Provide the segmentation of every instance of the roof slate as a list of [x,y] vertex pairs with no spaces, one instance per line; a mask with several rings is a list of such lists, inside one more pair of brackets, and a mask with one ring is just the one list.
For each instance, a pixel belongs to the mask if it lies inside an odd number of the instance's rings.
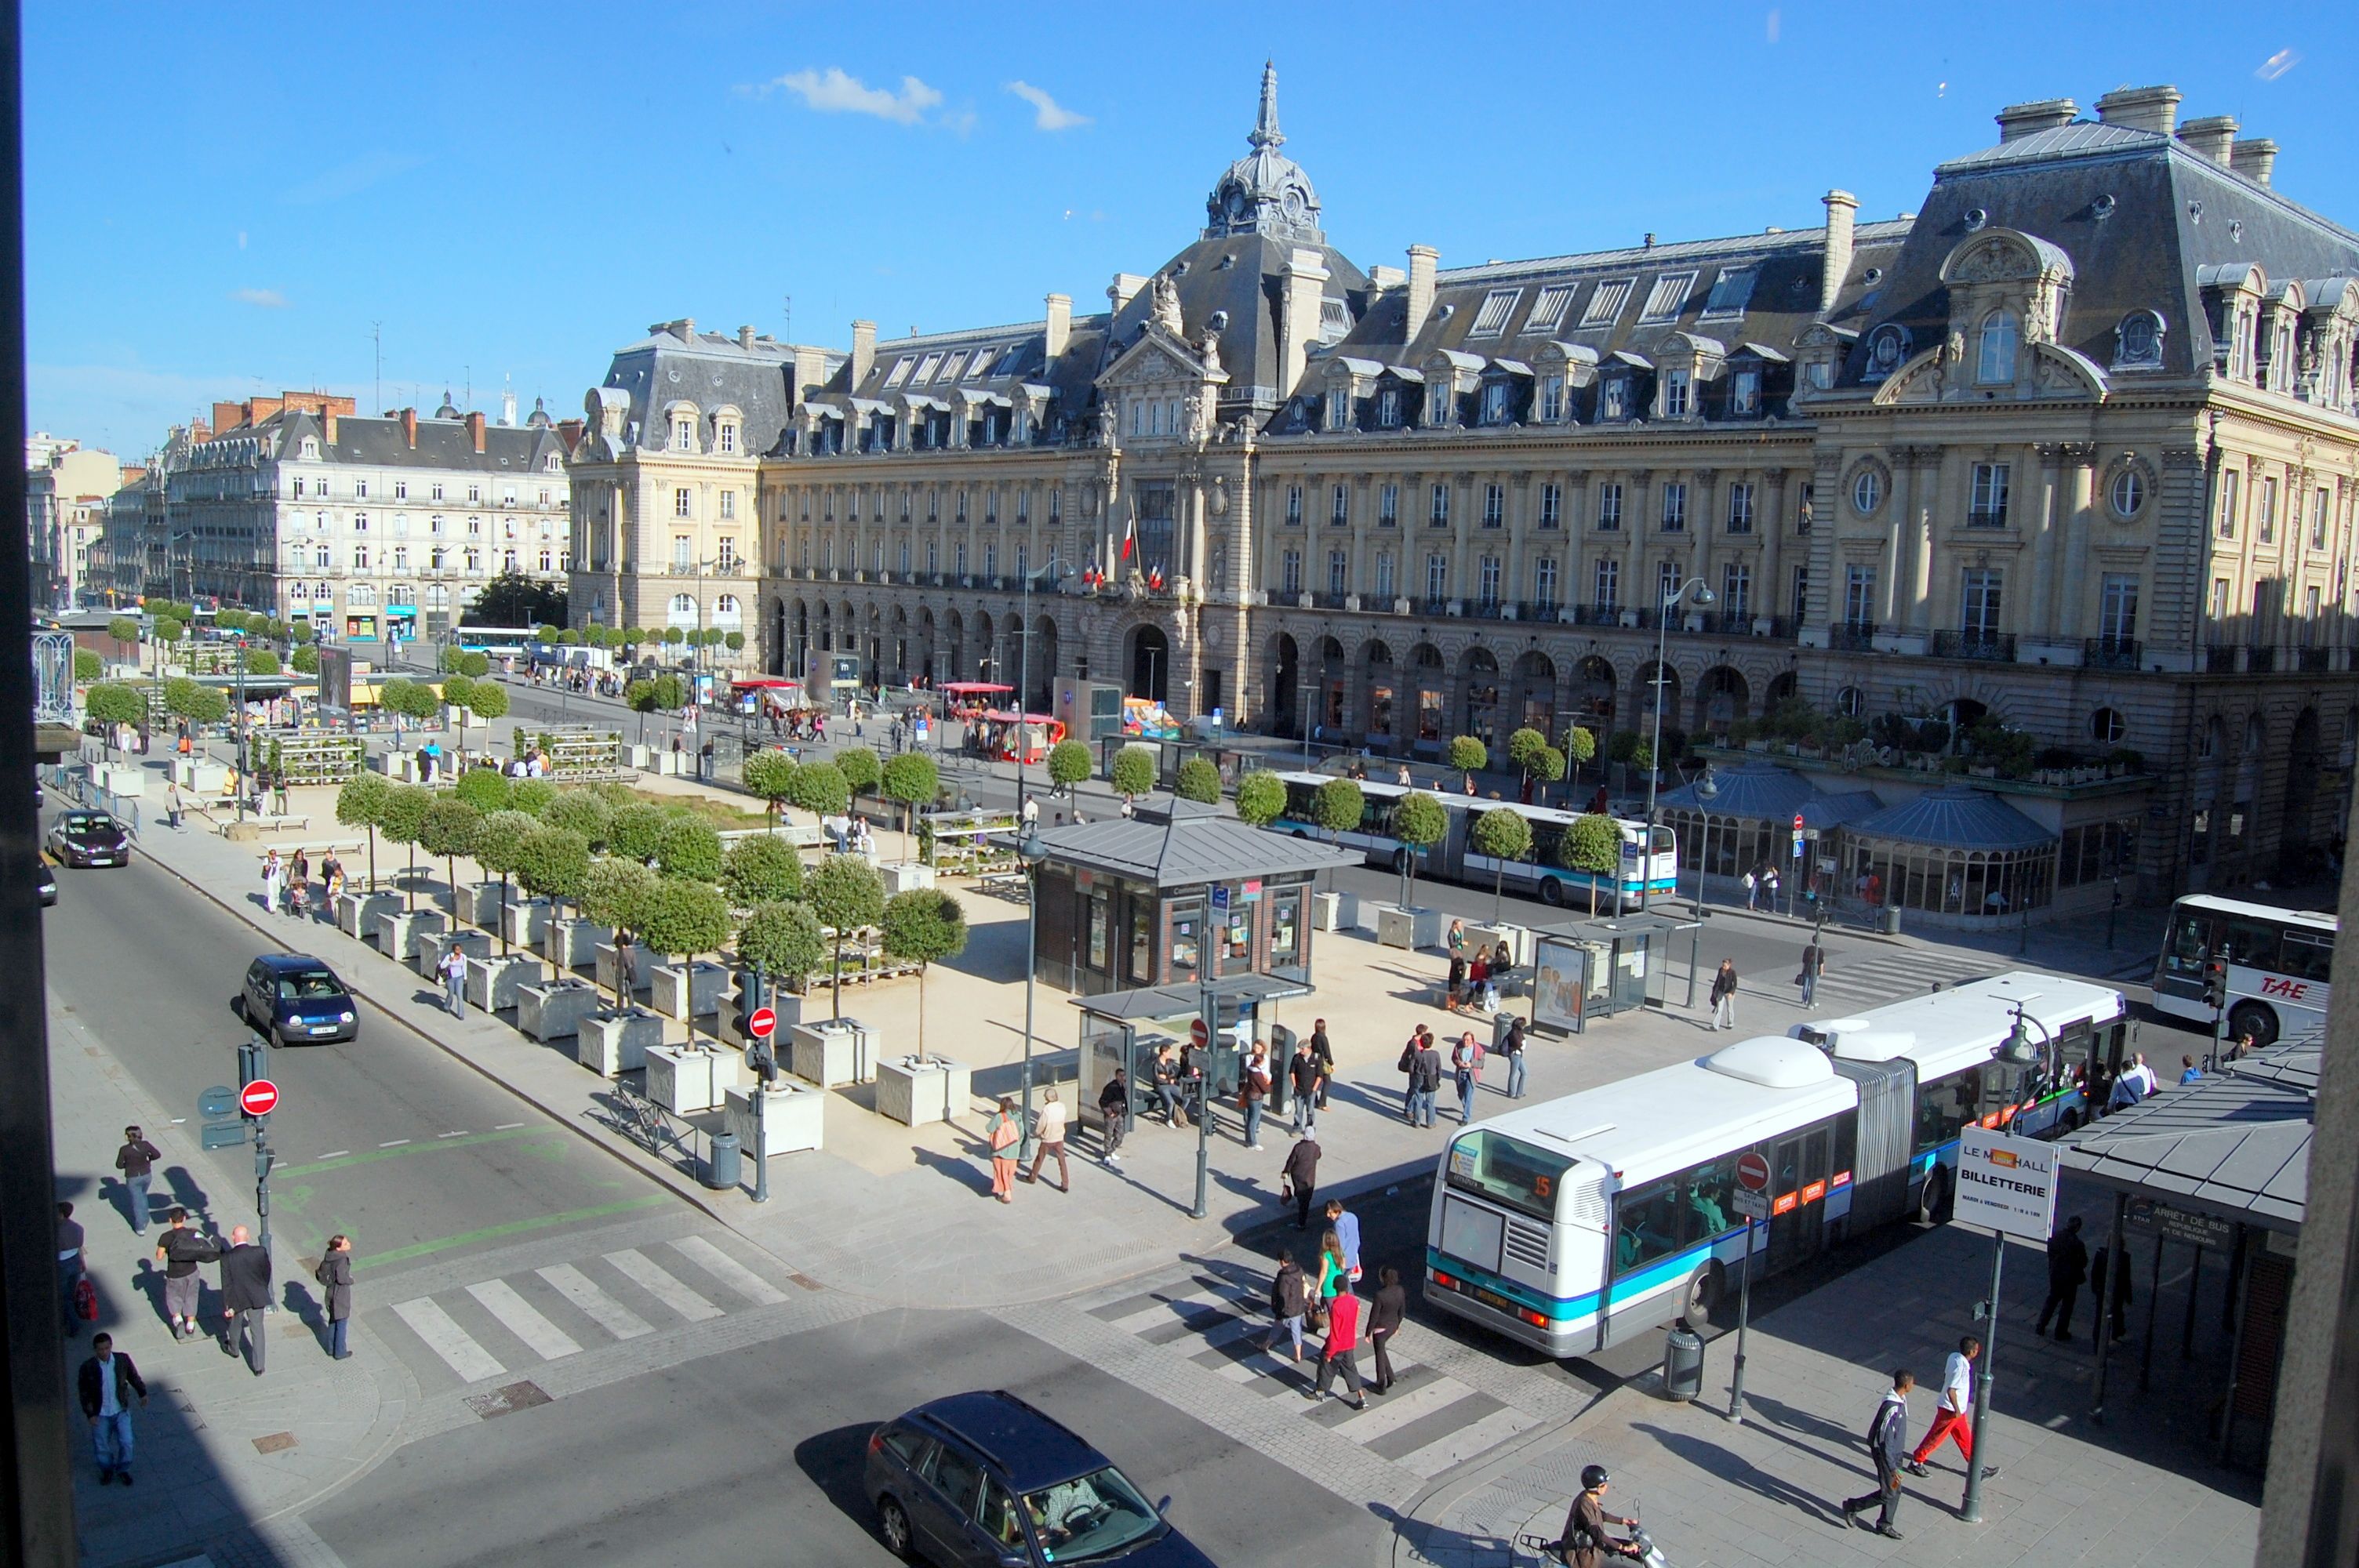
[[1262,875],[1325,871],[1357,864],[1360,856],[1335,847],[1251,827],[1206,806],[1169,797],[1150,797],[1137,806],[1137,816],[1077,824],[1038,834],[1048,860],[1106,872],[1165,889]]

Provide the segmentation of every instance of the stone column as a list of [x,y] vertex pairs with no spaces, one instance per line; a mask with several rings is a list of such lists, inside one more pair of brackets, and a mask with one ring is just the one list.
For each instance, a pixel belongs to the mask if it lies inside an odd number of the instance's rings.
[[2060,569],[2056,574],[2055,600],[2061,611],[2057,620],[2059,634],[2067,641],[2082,637],[2090,595],[2089,564],[2095,446],[2092,443],[2064,443],[2058,448],[2060,460],[2066,465],[2062,476],[2064,510]]
[[1882,605],[1879,620],[1885,629],[1899,629],[1902,607],[1908,602],[1901,595],[1901,579],[1910,567],[1908,521],[1915,485],[1915,448],[1897,448],[1892,450],[1891,493],[1886,500],[1886,541]]
[[2060,467],[2064,448],[2059,443],[2039,443],[2034,449],[2039,459],[2039,481],[2033,497],[2033,578],[2029,616],[2023,627],[2030,636],[2060,639],[2062,635],[2063,617],[2059,611],[2054,573],[2058,541],[2063,520],[2060,514]]
[[1774,618],[1783,592],[1779,579],[1783,559],[1782,535],[1788,474],[1783,468],[1766,470],[1758,476],[1755,526],[1760,544],[1757,578],[1755,587],[1754,600],[1756,618]]

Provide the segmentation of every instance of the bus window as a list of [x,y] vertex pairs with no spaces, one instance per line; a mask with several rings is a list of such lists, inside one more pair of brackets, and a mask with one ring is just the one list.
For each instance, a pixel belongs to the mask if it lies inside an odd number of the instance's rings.
[[1918,1099],[1916,1152],[1922,1154],[1957,1139],[1961,1127],[1974,1119],[1980,1094],[1982,1068],[1968,1067],[1922,1086]]
[[2236,915],[2217,915],[2217,946],[2213,956],[2230,964],[2265,969],[2272,968],[2279,959],[2282,944],[2279,928],[2271,923]]
[[2277,967],[2282,973],[2295,979],[2325,983],[2329,980],[2332,952],[2332,937],[2328,934],[2303,929],[2288,929],[2284,935]]
[[1686,1238],[1691,1241],[1707,1240],[1724,1233],[1742,1221],[1732,1217],[1732,1193],[1734,1187],[1734,1157],[1694,1166],[1678,1180],[1686,1215]]
[[2180,914],[2169,935],[2165,957],[2166,974],[2201,980],[2204,964],[2212,956],[2215,935],[2213,915],[2201,910],[2191,910]]
[[1479,1128],[1454,1140],[1450,1149],[1448,1184],[1547,1222],[1554,1222],[1562,1180],[1572,1166],[1571,1158]]
[[1848,1111],[1842,1114],[1834,1122],[1832,1161],[1832,1171],[1838,1175],[1853,1172],[1855,1163],[1857,1133],[1857,1111]]
[[1615,1211],[1615,1273],[1625,1274],[1681,1250],[1685,1204],[1675,1179],[1647,1184],[1618,1197]]

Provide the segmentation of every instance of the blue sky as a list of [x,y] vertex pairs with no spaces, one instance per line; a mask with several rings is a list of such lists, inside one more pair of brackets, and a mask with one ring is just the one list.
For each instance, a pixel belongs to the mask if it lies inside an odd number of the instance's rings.
[[2346,3],[2223,10],[2215,5],[1742,5],[1490,7],[767,5],[745,3],[204,7],[35,0],[25,8],[29,351],[34,425],[136,456],[213,399],[313,384],[356,395],[364,409],[438,401],[445,386],[496,416],[503,385],[573,415],[614,348],[670,317],[798,337],[842,345],[853,316],[875,319],[883,334],[1035,319],[1050,289],[1096,308],[1114,271],[1148,272],[1193,237],[1212,180],[1245,147],[1264,56],[1277,59],[1285,133],[1321,193],[1331,241],[1363,265],[1398,265],[1408,243],[1435,243],[1448,265],[1818,223],[1829,186],[1857,192],[1864,219],[1915,208],[1936,162],[1995,140],[1990,115],[2005,103],[2172,81],[2186,94],[2182,115],[2231,113],[2282,146],[2275,180],[2290,197],[2359,228],[2347,118],[2359,10]]

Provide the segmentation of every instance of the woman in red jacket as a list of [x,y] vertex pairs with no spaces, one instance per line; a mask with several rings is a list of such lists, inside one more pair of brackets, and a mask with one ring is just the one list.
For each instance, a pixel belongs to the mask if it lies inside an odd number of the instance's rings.
[[1353,1358],[1358,1344],[1360,1301],[1356,1294],[1345,1289],[1326,1302],[1329,1316],[1327,1336],[1315,1385],[1305,1390],[1305,1396],[1315,1403],[1324,1399],[1332,1380],[1339,1374],[1351,1391],[1350,1408],[1357,1411],[1367,1408],[1364,1383]]

